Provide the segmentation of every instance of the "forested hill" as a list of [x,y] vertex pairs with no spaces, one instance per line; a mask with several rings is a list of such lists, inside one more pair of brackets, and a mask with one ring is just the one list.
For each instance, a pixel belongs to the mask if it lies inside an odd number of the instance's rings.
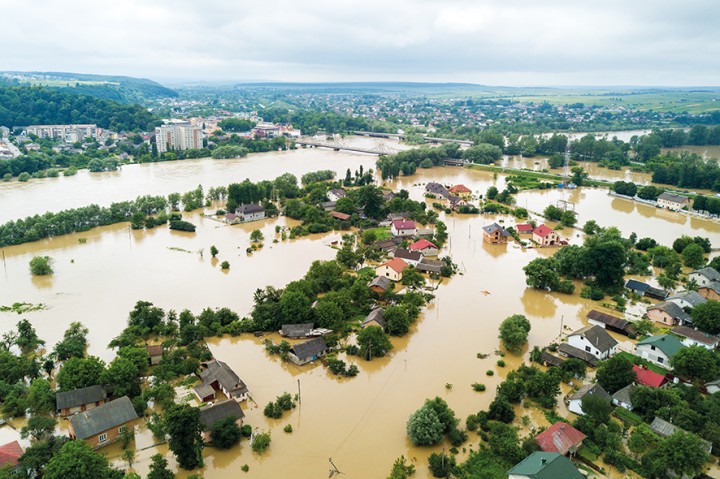
[[100,127],[118,131],[148,131],[161,122],[145,108],[137,104],[129,105],[59,89],[43,87],[9,86],[0,86],[0,125],[10,127],[38,124],[96,124]]
[[124,103],[142,103],[146,100],[152,100],[160,98],[177,97],[178,93],[154,81],[148,79],[123,76],[116,76],[58,72],[0,72],[0,80],[4,79],[15,84],[43,86],[54,88],[72,89],[72,92],[94,96],[98,98],[112,100]]

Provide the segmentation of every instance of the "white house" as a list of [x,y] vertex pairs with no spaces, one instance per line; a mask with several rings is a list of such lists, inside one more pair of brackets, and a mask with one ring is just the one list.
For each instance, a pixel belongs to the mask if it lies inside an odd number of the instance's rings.
[[401,248],[397,248],[393,254],[393,257],[401,259],[411,266],[416,267],[420,262],[423,258],[423,254],[418,251],[411,251],[407,249]]
[[394,258],[384,263],[376,268],[376,274],[379,276],[383,276],[388,278],[393,281],[401,281],[403,274],[403,270],[409,266],[405,261],[399,258]]
[[415,222],[411,220],[394,220],[391,225],[391,234],[394,236],[409,236],[411,237],[417,235],[417,228]]
[[681,308],[692,308],[707,301],[707,299],[701,296],[698,292],[694,291],[686,291],[668,297],[666,300],[672,302],[676,304]]
[[667,192],[663,192],[658,198],[657,202],[658,206],[668,209],[672,210],[677,211],[690,206],[690,200],[688,197],[677,195]]
[[618,343],[604,328],[596,325],[592,325],[580,329],[569,335],[567,340],[567,344],[581,350],[593,355],[598,359],[606,359],[615,354]]
[[720,337],[711,335],[689,326],[680,325],[675,327],[670,331],[674,334],[681,337],[681,341],[684,346],[700,346],[712,351],[716,349],[720,344]]
[[584,415],[582,408],[582,399],[587,396],[592,396],[600,398],[607,401],[609,404],[612,400],[612,397],[598,384],[588,384],[583,386],[569,398],[567,405],[569,410],[574,413],[580,415]]
[[612,395],[612,403],[617,406],[621,407],[629,411],[633,411],[633,407],[631,399],[632,393],[637,386],[635,384],[631,384],[619,390]]
[[346,192],[344,190],[340,189],[333,189],[328,191],[327,196],[330,202],[336,202],[341,198],[343,198],[347,196]]
[[693,280],[700,286],[707,286],[712,283],[716,281],[720,281],[720,273],[712,267],[707,267],[694,271],[688,274],[688,282]]

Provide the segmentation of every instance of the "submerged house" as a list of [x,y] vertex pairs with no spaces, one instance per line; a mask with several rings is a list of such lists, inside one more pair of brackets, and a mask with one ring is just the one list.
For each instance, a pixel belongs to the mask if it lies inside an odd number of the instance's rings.
[[507,243],[510,236],[509,232],[503,227],[496,223],[492,223],[492,224],[482,227],[483,233],[483,239],[486,243],[495,244],[503,244]]
[[107,394],[103,387],[98,385],[95,385],[69,391],[64,391],[56,393],[56,409],[59,413],[63,417],[95,408],[107,402]]
[[532,235],[533,242],[537,243],[540,247],[555,246],[560,245],[560,236],[552,229],[546,225],[542,224],[533,230]]
[[312,333],[314,324],[312,323],[303,323],[299,324],[283,324],[279,332],[283,337],[294,338],[301,338],[308,337]]
[[591,310],[587,315],[588,322],[592,325],[596,325],[605,329],[611,331],[628,336],[632,336],[636,334],[637,331],[635,326],[631,322],[596,310]]
[[288,355],[289,359],[294,363],[298,365],[303,365],[315,360],[326,355],[330,350],[322,338],[315,338],[310,340],[293,346]]
[[240,205],[234,213],[230,213],[226,215],[226,221],[231,224],[248,222],[263,219],[265,218],[265,211],[263,207],[254,203],[249,204]]
[[225,363],[216,359],[211,360],[201,364],[202,369],[199,376],[203,383],[194,388],[195,394],[201,402],[207,402],[213,400],[217,391],[222,391],[227,398],[234,399],[238,401],[247,400],[249,392],[247,386],[231,368]]
[[200,422],[203,430],[202,435],[204,440],[207,442],[211,441],[211,431],[214,424],[218,421],[231,417],[235,420],[236,423],[240,428],[243,424],[243,419],[245,415],[238,402],[231,400],[225,400],[216,403],[207,405],[200,408]]
[[128,431],[134,431],[134,422],[138,417],[131,401],[126,395],[117,399],[90,410],[69,417],[69,434],[72,439],[78,439],[82,440],[94,449],[106,446],[120,439]]

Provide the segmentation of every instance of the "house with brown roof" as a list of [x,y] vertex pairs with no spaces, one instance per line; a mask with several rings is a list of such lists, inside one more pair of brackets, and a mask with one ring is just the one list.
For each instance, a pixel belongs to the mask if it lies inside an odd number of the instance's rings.
[[567,344],[590,354],[601,360],[606,359],[613,355],[616,351],[618,343],[604,328],[596,325],[591,325],[580,329],[570,334],[567,339]]
[[450,193],[464,199],[470,199],[472,195],[472,191],[468,188],[461,184],[453,186],[449,189],[449,193]]
[[345,221],[349,220],[351,216],[347,214],[336,211],[331,211],[330,214],[332,217],[341,221]]
[[524,224],[516,224],[515,228],[519,235],[532,235],[533,230],[533,226],[532,225],[527,223],[522,223]]
[[560,245],[560,236],[552,229],[546,225],[542,224],[533,230],[533,241],[541,247],[554,246]]
[[211,401],[214,397],[217,391],[222,391],[227,398],[234,399],[238,401],[242,401],[247,399],[249,394],[248,388],[235,372],[225,363],[216,359],[201,363],[200,379],[204,382],[194,388],[195,394],[201,402]]
[[646,317],[651,320],[662,323],[668,326],[673,326],[677,324],[685,324],[692,323],[692,316],[675,303],[670,301],[664,301],[649,307],[646,311]]
[[611,331],[628,336],[636,334],[636,327],[631,322],[596,310],[591,310],[587,315],[588,322],[592,325],[596,325],[605,329]]
[[557,422],[538,435],[534,439],[542,451],[549,452],[556,452],[565,455],[573,455],[582,446],[582,442],[587,437],[583,433],[565,422]]
[[148,359],[150,366],[159,364],[162,359],[163,353],[163,349],[162,345],[147,345],[145,348],[148,354]]
[[492,223],[492,224],[482,227],[483,235],[483,241],[487,243],[494,244],[506,244],[510,236],[509,232],[505,228],[501,226],[496,223]]
[[383,293],[390,288],[391,282],[389,278],[384,276],[377,276],[369,283],[369,288],[375,293],[379,294]]
[[409,266],[405,261],[399,258],[392,258],[392,259],[384,263],[376,268],[376,273],[377,275],[386,277],[393,281],[401,281],[404,269],[408,268]]
[[225,400],[210,404],[200,407],[200,421],[202,428],[202,434],[204,442],[210,442],[212,438],[211,433],[212,427],[216,422],[230,417],[234,419],[236,424],[240,427],[242,427],[245,415],[237,401],[231,400]]
[[19,464],[20,457],[25,453],[17,440],[16,440],[0,446],[0,469],[10,466],[11,469],[16,469]]
[[78,389],[67,391],[61,391],[56,394],[56,409],[61,416],[65,417],[77,413],[92,409],[107,403],[107,394],[103,387],[98,385],[94,385]]
[[411,266],[416,266],[423,259],[423,255],[418,251],[411,251],[407,249],[402,248],[398,248],[393,252],[393,257],[401,259]]
[[93,409],[82,412],[69,417],[69,435],[71,439],[78,439],[82,440],[94,449],[104,447],[122,438],[123,434],[129,431],[134,433],[134,426],[137,415],[131,401],[126,395]]
[[717,349],[720,344],[720,337],[719,337],[702,332],[695,328],[682,325],[674,327],[671,331],[674,334],[681,337],[681,341],[684,346],[700,346],[712,351],[713,350]]

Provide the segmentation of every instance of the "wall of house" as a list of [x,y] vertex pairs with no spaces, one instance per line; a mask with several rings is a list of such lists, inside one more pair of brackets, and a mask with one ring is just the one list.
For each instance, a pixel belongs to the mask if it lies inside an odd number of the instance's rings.
[[660,322],[666,325],[671,326],[675,325],[675,321],[673,319],[669,314],[664,311],[657,309],[651,309],[646,312],[646,316],[653,321]]
[[581,404],[581,400],[570,400],[568,404],[568,410],[574,413],[579,415],[583,415],[584,414],[582,410]]
[[383,267],[379,267],[376,271],[378,275],[387,277],[393,281],[398,281],[403,277],[391,268],[387,266],[381,266]]
[[705,286],[711,283],[711,282],[708,278],[701,274],[697,273],[690,273],[688,276],[689,281],[691,280],[695,280],[695,281],[698,285],[699,286]]
[[648,360],[653,363],[667,369],[671,369],[668,359],[662,351],[657,348],[653,350],[651,345],[641,345],[637,347],[637,354],[641,357]]
[[612,402],[613,404],[617,406],[621,407],[629,411],[633,411],[631,410],[633,409],[631,405],[615,399],[613,397]]
[[709,288],[698,288],[698,293],[703,297],[709,300],[716,300],[716,301],[720,300],[720,295],[718,295],[718,293],[713,290]]
[[609,351],[604,353],[599,350],[585,338],[578,335],[573,335],[568,337],[568,344],[584,351],[588,352],[599,359],[604,359],[614,352],[614,348]]
[[72,408],[68,408],[62,409],[60,415],[63,416],[69,416],[76,413],[85,411],[90,410],[105,403],[107,400],[102,400],[95,403],[91,403],[86,405],[77,406]]
[[94,449],[98,449],[104,447],[117,441],[121,438],[122,434],[119,429],[124,426],[130,431],[134,433],[134,421],[130,421],[126,423],[117,427],[115,427],[104,432],[107,436],[107,440],[101,443],[99,440],[101,433],[86,439],[84,439],[84,442]]

